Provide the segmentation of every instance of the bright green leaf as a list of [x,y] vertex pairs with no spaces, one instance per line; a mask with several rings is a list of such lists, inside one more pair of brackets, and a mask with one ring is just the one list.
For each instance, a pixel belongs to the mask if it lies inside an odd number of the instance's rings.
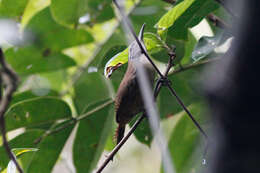
[[[114,120],[113,116],[113,110],[111,104],[110,104],[90,115],[86,118],[80,121],[73,147],[73,153],[74,163],[76,167],[77,172],[80,173],[92,172],[96,165],[104,149],[106,142],[107,138],[111,132],[112,124]],[[95,108],[97,108],[107,102],[111,102],[111,100],[106,100],[89,105],[84,112],[88,112]]]
[[0,17],[18,17],[22,16],[26,6],[29,0],[3,0],[1,1],[0,2]]
[[11,106],[5,115],[6,119],[6,127],[7,131],[8,131],[23,127],[31,127],[37,125],[41,125],[46,124],[57,121],[57,120],[61,119],[70,118],[71,116],[71,112],[70,108],[67,104],[67,103],[60,99],[52,97],[39,97],[41,98],[36,98],[20,102]]
[[217,9],[219,6],[216,1],[210,0],[183,0],[175,6],[162,17],[157,24],[158,31],[164,30],[168,29],[168,32],[172,33],[176,39],[182,39],[186,40],[187,39],[188,29],[196,25],[207,15],[211,12]]

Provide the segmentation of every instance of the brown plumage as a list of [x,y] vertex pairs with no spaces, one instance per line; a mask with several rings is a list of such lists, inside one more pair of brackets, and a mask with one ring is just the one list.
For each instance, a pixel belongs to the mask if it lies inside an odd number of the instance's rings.
[[[150,63],[146,58],[144,54],[142,54],[140,49],[136,42],[133,42],[130,46],[129,52],[128,63],[128,67],[126,72],[119,86],[115,100],[116,122],[118,123],[118,127],[116,132],[117,144],[120,142],[124,135],[125,127],[126,124],[129,123],[132,118],[137,114],[143,111],[144,109],[144,105],[142,99],[142,98],[138,84],[136,73],[136,69],[133,64],[133,59],[139,60],[137,61],[141,63],[142,63],[145,70],[146,71],[151,85],[153,84],[154,76],[154,72],[153,68]],[[140,31],[139,35],[139,39],[143,44],[143,33],[144,25],[143,25]]]

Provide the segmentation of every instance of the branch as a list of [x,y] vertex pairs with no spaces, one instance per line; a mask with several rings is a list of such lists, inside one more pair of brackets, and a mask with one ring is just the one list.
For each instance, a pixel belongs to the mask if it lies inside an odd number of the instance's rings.
[[207,17],[207,19],[213,23],[213,25],[220,28],[229,30],[229,29],[232,27],[223,20],[217,16],[211,13],[211,15],[210,13]]
[[6,135],[6,131],[4,115],[7,110],[9,104],[12,98],[13,93],[14,93],[17,88],[19,79],[17,75],[6,62],[4,58],[4,55],[2,50],[0,47],[0,59],[1,69],[0,73],[1,83],[5,83],[6,87],[3,96],[1,93],[0,110],[0,128],[2,135],[3,141],[3,145],[9,157],[14,163],[16,166],[16,167],[20,173],[23,173],[23,171],[12,152],[7,140]]
[[169,75],[170,76],[184,71],[198,67],[205,64],[211,63],[217,61],[221,59],[220,57],[215,57],[217,58],[211,58],[206,60],[198,61],[197,63],[193,63],[182,66],[172,71]]

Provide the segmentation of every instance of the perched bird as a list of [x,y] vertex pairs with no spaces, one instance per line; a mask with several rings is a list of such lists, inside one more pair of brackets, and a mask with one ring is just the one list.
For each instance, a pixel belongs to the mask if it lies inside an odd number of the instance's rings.
[[[127,70],[121,82],[116,95],[115,102],[116,122],[118,123],[118,127],[116,133],[116,139],[118,144],[124,136],[125,126],[135,115],[139,113],[144,111],[144,106],[138,83],[136,72],[136,68],[134,65],[134,60],[143,65],[148,76],[148,80],[152,86],[154,82],[154,70],[151,64],[144,55],[136,41],[130,44],[128,60],[128,65]],[[143,40],[143,34],[145,25],[143,25],[139,33],[138,39],[139,39],[145,49],[145,47]]]

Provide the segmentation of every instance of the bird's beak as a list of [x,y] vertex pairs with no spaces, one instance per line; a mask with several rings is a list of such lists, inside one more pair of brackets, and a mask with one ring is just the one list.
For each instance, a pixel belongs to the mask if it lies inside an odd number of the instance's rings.
[[139,32],[138,38],[140,41],[144,41],[143,40],[144,29],[146,24],[144,23],[141,28]]

